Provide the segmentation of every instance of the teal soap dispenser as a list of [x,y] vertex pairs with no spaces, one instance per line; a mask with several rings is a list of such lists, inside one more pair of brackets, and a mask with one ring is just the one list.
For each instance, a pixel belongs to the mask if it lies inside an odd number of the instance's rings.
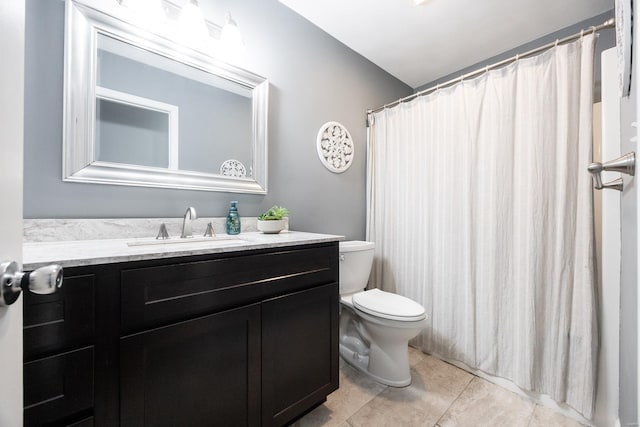
[[241,222],[240,217],[238,213],[237,206],[237,201],[231,201],[228,215],[226,221],[226,233],[230,235],[236,235],[240,234],[241,230]]

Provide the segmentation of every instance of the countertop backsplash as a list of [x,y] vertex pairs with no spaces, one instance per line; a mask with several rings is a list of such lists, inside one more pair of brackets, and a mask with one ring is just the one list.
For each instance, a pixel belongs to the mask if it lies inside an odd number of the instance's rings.
[[[183,217],[178,218],[127,218],[105,219],[24,219],[23,226],[24,230],[23,239],[24,243],[93,240],[119,239],[126,238],[152,238],[156,236],[161,224],[165,223],[170,237],[180,236],[183,222]],[[226,234],[225,227],[226,217],[216,217],[214,218],[199,218],[192,221],[193,236],[203,236],[209,222],[211,222],[217,235]],[[257,217],[242,217],[242,232],[248,232],[257,231]]]

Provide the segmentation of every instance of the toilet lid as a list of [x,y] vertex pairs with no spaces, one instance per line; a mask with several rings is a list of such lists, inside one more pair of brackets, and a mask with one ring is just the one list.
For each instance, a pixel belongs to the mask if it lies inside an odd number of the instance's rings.
[[392,320],[407,321],[418,321],[426,318],[424,308],[416,302],[408,298],[395,294],[382,291],[378,289],[373,289],[355,294],[354,293],[352,300],[354,307],[362,311],[371,315]]

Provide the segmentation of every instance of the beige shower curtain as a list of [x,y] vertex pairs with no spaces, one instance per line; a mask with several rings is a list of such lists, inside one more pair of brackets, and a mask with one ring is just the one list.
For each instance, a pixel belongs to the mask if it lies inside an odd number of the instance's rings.
[[370,284],[408,296],[424,305],[431,322],[417,340],[424,351],[459,361],[490,374],[506,378],[525,389],[549,395],[558,402],[564,402],[588,418],[592,416],[597,349],[592,194],[590,177],[585,168],[591,160],[593,63],[595,35],[590,34],[573,43],[557,46],[535,57],[521,59],[508,66],[372,115],[368,156],[368,204],[367,239],[376,242],[375,264]]

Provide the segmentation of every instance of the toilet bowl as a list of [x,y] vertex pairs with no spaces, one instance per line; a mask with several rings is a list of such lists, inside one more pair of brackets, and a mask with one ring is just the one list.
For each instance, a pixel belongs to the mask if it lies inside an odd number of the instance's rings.
[[408,341],[418,335],[426,325],[426,315],[423,306],[408,298],[376,289],[362,291],[366,286],[372,264],[375,245],[373,242],[355,241],[348,241],[339,243],[340,263],[340,355],[350,365],[367,374],[380,383],[396,387],[408,386],[411,382],[408,353]]

